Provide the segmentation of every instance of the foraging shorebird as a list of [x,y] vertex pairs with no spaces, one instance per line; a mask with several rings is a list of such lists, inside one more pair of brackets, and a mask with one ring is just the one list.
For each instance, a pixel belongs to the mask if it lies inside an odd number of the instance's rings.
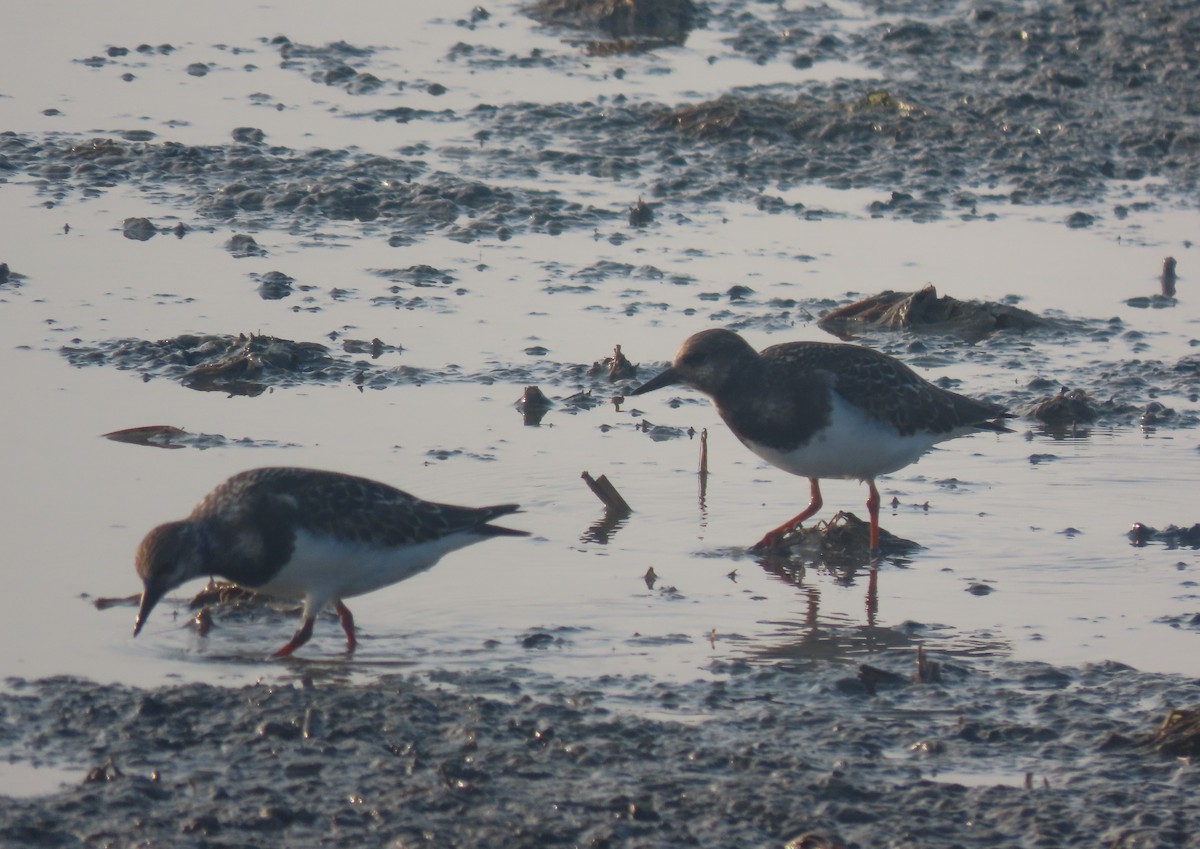
[[473,508],[427,502],[383,483],[340,473],[299,468],[258,468],[232,476],[203,499],[187,519],[160,524],[143,539],[136,554],[136,569],[145,585],[133,635],[137,636],[157,602],[167,593],[190,579],[215,575],[262,594],[303,602],[303,621],[293,638],[274,654],[287,657],[310,639],[316,615],[332,601],[346,636],[347,650],[356,648],[353,617],[342,600],[391,585],[425,571],[451,551],[497,536],[529,536],[527,532],[489,524],[493,519],[519,511],[515,504]]
[[875,477],[894,472],[916,461],[937,442],[978,431],[1010,432],[1000,421],[1009,414],[999,405],[969,398],[931,384],[898,360],[871,349],[853,345],[816,342],[796,342],[774,345],[757,353],[740,335],[725,329],[707,329],[688,338],[677,352],[671,366],[630,393],[634,396],[679,383],[709,395],[722,419],[739,440],[762,459],[786,471],[810,479],[811,495],[808,506],[792,519],[767,533],[754,547],[762,551],[778,547],[786,535],[823,507],[819,483],[820,478],[858,479],[869,484],[870,549],[879,549],[879,498]]

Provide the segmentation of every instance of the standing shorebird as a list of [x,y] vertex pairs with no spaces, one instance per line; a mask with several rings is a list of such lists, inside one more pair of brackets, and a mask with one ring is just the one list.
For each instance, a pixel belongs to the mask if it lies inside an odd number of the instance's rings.
[[874,479],[914,463],[937,442],[977,431],[1010,432],[1000,421],[1009,414],[999,405],[971,399],[933,385],[896,359],[876,351],[855,345],[814,342],[783,343],[757,352],[740,336],[726,329],[710,329],[692,335],[679,349],[670,367],[630,393],[636,396],[668,385],[683,384],[709,395],[725,423],[743,444],[772,465],[809,479],[812,493],[808,506],[797,516],[765,535],[755,546],[756,551],[778,547],[786,534],[822,508],[820,478],[859,479],[869,485],[870,547],[878,550],[880,497]]
[[275,656],[288,656],[310,639],[316,615],[332,601],[346,636],[348,652],[356,647],[353,616],[342,600],[391,585],[427,570],[446,553],[495,536],[529,536],[528,532],[488,524],[492,519],[519,511],[516,504],[472,508],[427,502],[385,484],[340,473],[299,468],[258,468],[234,475],[206,496],[186,519],[159,525],[142,540],[136,555],[136,569],[145,585],[133,635],[139,634],[153,608],[165,593],[194,578],[216,575],[259,593],[303,602],[303,624]]

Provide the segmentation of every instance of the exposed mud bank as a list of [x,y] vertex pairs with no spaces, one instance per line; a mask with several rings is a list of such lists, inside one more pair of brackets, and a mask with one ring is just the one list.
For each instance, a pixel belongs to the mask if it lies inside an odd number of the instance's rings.
[[554,681],[524,669],[434,673],[426,680],[393,676],[366,687],[340,684],[335,670],[298,667],[299,685],[229,689],[202,685],[143,690],[64,679],[10,683],[0,702],[0,746],[9,757],[78,769],[81,783],[44,797],[0,799],[0,836],[9,846],[133,845],[520,846],[776,846],[813,832],[846,847],[1198,846],[1197,770],[1155,749],[1150,735],[1171,707],[1200,700],[1200,684],[1105,664],[1070,670],[1030,664],[942,661],[939,683],[912,684],[899,656],[871,658],[877,669],[864,679],[851,668],[822,662],[793,668],[722,667],[718,679],[676,686],[645,679]]

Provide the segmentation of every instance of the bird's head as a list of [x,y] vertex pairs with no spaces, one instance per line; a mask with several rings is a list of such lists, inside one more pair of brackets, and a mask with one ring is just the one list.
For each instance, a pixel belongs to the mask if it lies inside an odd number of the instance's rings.
[[135,566],[144,586],[134,631],[135,638],[144,625],[152,609],[165,594],[188,580],[208,574],[201,528],[193,522],[178,521],[164,524],[153,529],[142,541],[136,553]]
[[714,328],[694,334],[686,340],[676,353],[671,366],[633,391],[630,395],[639,395],[670,385],[681,384],[691,387],[711,396],[719,394],[726,390],[739,365],[747,360],[757,358],[757,353],[742,337],[730,330]]

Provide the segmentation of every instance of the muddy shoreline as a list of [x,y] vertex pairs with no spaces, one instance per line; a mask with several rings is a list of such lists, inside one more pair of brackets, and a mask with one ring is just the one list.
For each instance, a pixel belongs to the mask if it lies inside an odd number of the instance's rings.
[[0,742],[7,757],[73,768],[88,778],[59,792],[31,798],[0,798],[0,839],[6,846],[515,846],[778,846],[807,833],[844,847],[1031,846],[1193,847],[1200,845],[1200,775],[1191,763],[1154,750],[1143,742],[1171,706],[1200,702],[1200,684],[1176,677],[1143,674],[1114,663],[1065,670],[1038,664],[941,658],[941,682],[912,683],[908,652],[868,658],[875,670],[868,687],[853,666],[825,663],[761,666],[723,663],[692,684],[671,685],[648,678],[556,680],[526,668],[387,676],[365,686],[301,675],[298,683],[227,688],[199,684],[146,690],[61,678],[32,682],[10,679],[0,700]]

